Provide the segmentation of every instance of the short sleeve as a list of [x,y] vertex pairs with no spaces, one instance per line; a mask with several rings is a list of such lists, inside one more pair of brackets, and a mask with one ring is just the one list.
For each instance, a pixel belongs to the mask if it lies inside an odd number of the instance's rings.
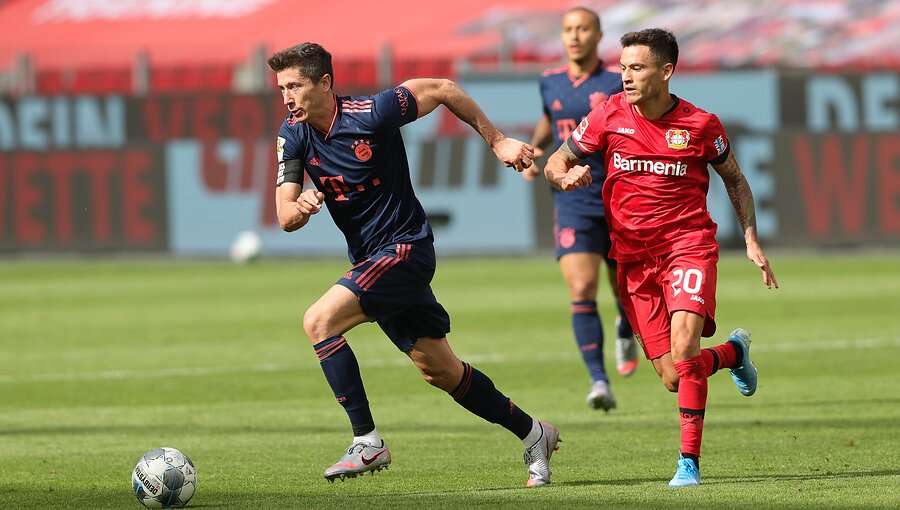
[[603,134],[605,130],[606,109],[604,104],[599,107],[594,109],[585,117],[581,121],[578,126],[572,133],[567,143],[575,155],[582,159],[604,149],[606,144]]
[[716,115],[711,114],[709,121],[704,129],[704,134],[703,138],[704,142],[704,159],[714,165],[723,163],[726,159],[730,150],[730,146],[724,128]]
[[545,79],[541,79],[539,83],[539,92],[541,97],[542,107],[543,114],[547,116],[547,117],[551,117],[551,112],[546,100],[547,94],[547,84]]
[[388,131],[395,130],[417,119],[418,113],[417,102],[410,90],[402,86],[398,86],[379,93],[373,97],[374,103],[373,120],[377,129],[381,131]]
[[303,185],[304,175],[303,176],[304,168],[301,156],[301,150],[296,139],[296,133],[291,129],[286,121],[280,128],[276,141],[276,151],[278,167],[278,172],[276,180],[276,187],[286,182],[291,182]]

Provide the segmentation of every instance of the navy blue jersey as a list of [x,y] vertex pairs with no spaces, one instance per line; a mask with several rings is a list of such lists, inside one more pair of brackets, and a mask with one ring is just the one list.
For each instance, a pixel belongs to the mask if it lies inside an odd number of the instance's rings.
[[396,87],[372,96],[348,97],[335,97],[336,113],[328,133],[322,133],[306,123],[296,123],[290,114],[279,130],[278,141],[279,170],[276,186],[286,182],[303,183],[303,171],[307,173],[315,187],[325,195],[325,203],[335,223],[346,238],[350,260],[354,263],[361,262],[384,247],[393,244],[408,243],[425,238],[433,239],[432,229],[412,187],[407,156],[399,128],[417,118],[417,104],[411,92],[406,87]]
[[[600,62],[593,70],[577,79],[568,73],[568,66],[546,70],[540,80],[540,88],[543,104],[543,111],[549,117],[555,139],[555,149],[563,144],[585,116],[596,106],[603,103],[607,98],[623,90],[620,74],[604,70]],[[591,216],[603,216],[604,212],[601,191],[606,174],[605,165],[600,155],[592,155],[583,161],[581,165],[590,165],[593,183],[588,187],[568,192],[558,192],[554,194],[556,207],[572,214]]]

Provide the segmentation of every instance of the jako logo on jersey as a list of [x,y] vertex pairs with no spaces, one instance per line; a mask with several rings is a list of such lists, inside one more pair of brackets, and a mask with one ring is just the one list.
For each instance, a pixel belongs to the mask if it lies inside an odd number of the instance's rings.
[[618,127],[616,132],[620,134],[635,134],[635,129],[631,128],[622,127]]
[[551,106],[551,110],[555,111],[559,111],[563,110],[563,106],[559,99],[555,99],[552,104]]
[[584,117],[578,126],[572,134],[572,138],[576,141],[580,141],[589,124],[587,117]]
[[589,99],[590,107],[592,110],[607,100],[609,96],[602,92],[595,92],[589,95]]
[[638,171],[654,173],[660,175],[685,176],[687,171],[687,165],[680,162],[666,162],[624,158],[617,152],[613,154],[613,167],[628,172]]
[[354,150],[356,156],[359,160],[364,162],[370,160],[373,154],[372,149],[370,145],[371,141],[362,139],[354,142],[352,146]]
[[680,129],[671,129],[666,132],[666,140],[669,148],[676,149],[683,149],[687,147],[690,140],[690,135],[688,131]]

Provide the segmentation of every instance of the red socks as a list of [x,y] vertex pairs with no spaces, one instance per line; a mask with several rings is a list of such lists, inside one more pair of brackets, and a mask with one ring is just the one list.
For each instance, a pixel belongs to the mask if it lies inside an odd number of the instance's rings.
[[706,375],[710,376],[716,373],[720,369],[727,368],[731,368],[735,367],[737,354],[734,345],[729,341],[719,345],[701,350],[701,357],[706,370]]
[[[707,377],[708,369],[711,365],[704,362],[704,354],[673,364],[680,377],[677,396],[680,414],[681,434],[681,452],[699,457],[708,387]],[[733,350],[730,346],[726,348]],[[732,364],[734,358],[732,353]]]

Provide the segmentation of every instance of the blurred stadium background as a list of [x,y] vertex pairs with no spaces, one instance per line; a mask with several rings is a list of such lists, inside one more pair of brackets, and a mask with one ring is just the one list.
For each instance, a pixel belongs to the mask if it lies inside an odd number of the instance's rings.
[[[547,491],[525,492],[519,445],[503,430],[480,423],[428,386],[372,324],[353,330],[353,341],[378,418],[397,460],[386,478],[329,485],[320,476],[348,437],[342,409],[335,405],[299,326],[303,311],[347,267],[345,245],[330,220],[321,217],[291,236],[279,231],[273,209],[276,130],[286,113],[265,60],[272,52],[305,40],[320,42],[333,53],[338,94],[367,94],[419,75],[457,79],[505,132],[527,138],[541,113],[537,77],[563,60],[558,33],[562,12],[576,2],[543,0],[462,0],[398,4],[386,1],[196,0],[0,0],[0,452],[0,506],[14,508],[138,508],[128,492],[130,472],[140,453],[164,444],[184,449],[197,462],[200,481],[195,506],[227,508],[358,508],[362,500],[371,508],[899,508],[900,320],[900,2],[893,0],[579,1],[601,13],[605,35],[600,51],[607,64],[617,64],[620,34],[649,26],[667,26],[678,35],[682,53],[673,91],[721,117],[757,200],[759,231],[783,288],[769,293],[745,258],[733,211],[720,183],[711,185],[710,205],[724,247],[718,292],[720,332],[740,324],[754,331],[754,358],[761,371],[761,392],[745,402],[725,375],[712,382],[703,488],[691,493],[665,491],[677,447],[677,413],[647,364],[626,382],[613,373],[620,409],[602,417],[582,404],[587,379],[571,341],[566,290],[552,258],[550,191],[503,169],[473,131],[442,109],[404,128],[415,185],[436,229],[438,253],[443,259],[434,285],[454,319],[453,350],[487,370],[503,390],[565,431],[565,446],[554,460],[554,485]],[[267,261],[238,267],[225,259],[233,239],[247,230],[259,233]],[[603,283],[599,299],[608,329],[615,312]],[[435,455],[433,444],[453,446]]]
[[[264,60],[271,52],[305,40],[318,41],[333,53],[338,94],[370,93],[416,75],[456,78],[508,134],[528,137],[539,114],[538,72],[562,60],[558,31],[561,12],[576,3],[541,0],[440,2],[410,9],[387,2],[342,1],[340,5],[282,0],[167,1],[6,0],[0,8],[0,255],[25,256],[37,253],[168,254],[179,256],[223,256],[239,231],[257,231],[267,254],[343,255],[343,242],[329,221],[312,222],[305,233],[317,242],[301,242],[277,229],[271,200],[275,130],[285,113]],[[631,29],[665,25],[679,36],[682,51],[674,91],[721,116],[757,198],[761,238],[769,248],[898,247],[900,234],[900,2],[886,0],[682,1],[584,1],[602,14],[605,35],[600,52],[609,65],[617,63],[618,37]],[[531,186],[500,168],[471,130],[443,111],[404,128],[419,196],[437,225],[437,245],[443,254],[526,254],[552,247],[550,198],[546,186]],[[709,200],[724,246],[739,246],[741,241],[723,188],[713,185]]]

